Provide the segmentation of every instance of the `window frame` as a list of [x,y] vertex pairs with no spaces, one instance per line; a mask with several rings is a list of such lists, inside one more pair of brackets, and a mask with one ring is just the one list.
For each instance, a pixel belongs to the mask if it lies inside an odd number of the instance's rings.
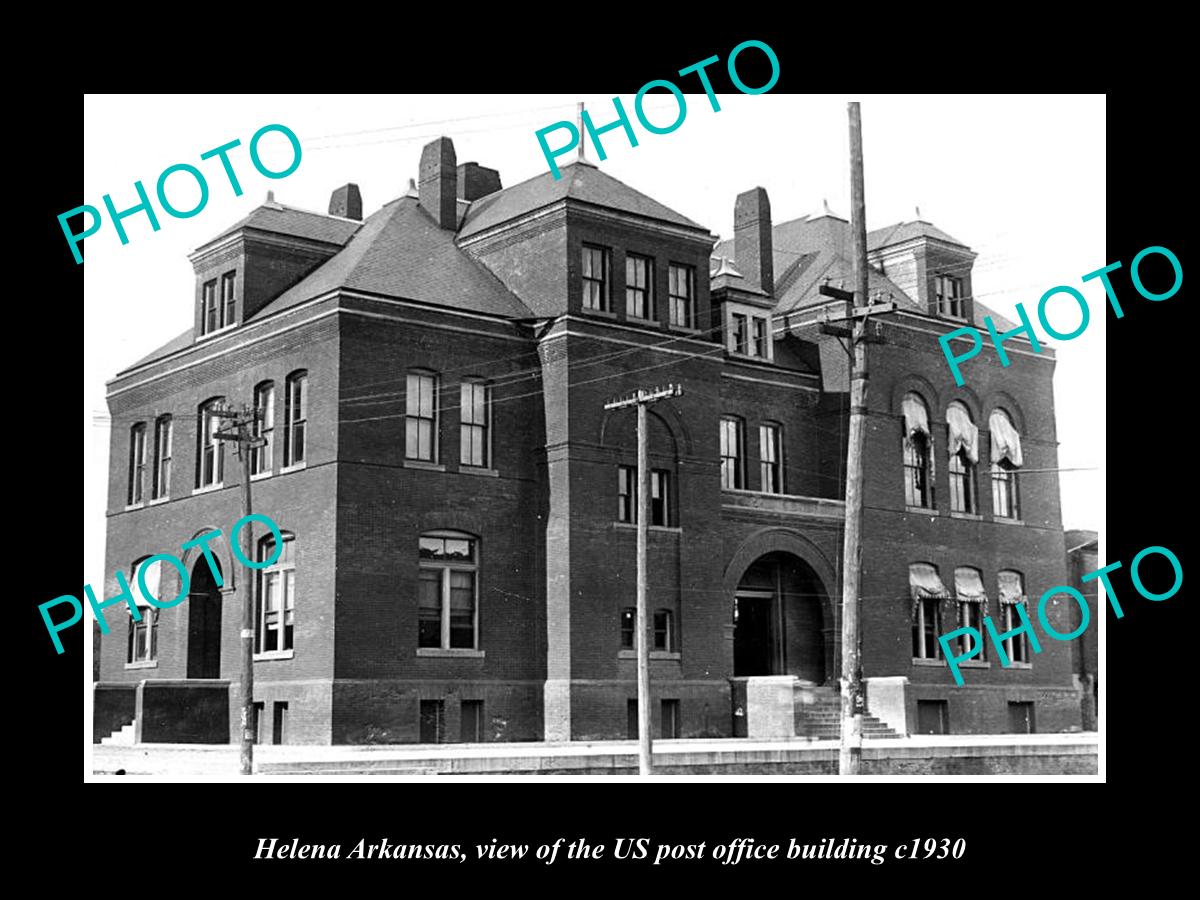
[[617,522],[624,524],[637,524],[637,471],[636,466],[624,465],[618,465],[618,478],[617,493],[618,499]]
[[731,351],[740,355],[749,356],[750,326],[749,321],[752,317],[744,312],[731,312],[731,318],[732,322],[731,335],[732,342]]
[[[404,459],[419,462],[437,463],[440,458],[439,421],[440,374],[434,371],[421,368],[411,368],[406,373],[405,451]],[[420,455],[421,423],[428,423],[430,455],[426,458]],[[423,394],[421,388],[424,379],[429,381],[430,413],[427,417],[421,411]],[[416,435],[416,455],[409,455],[410,431]],[[414,396],[416,400],[417,412],[412,411]],[[417,386],[414,392],[414,378]]]
[[[654,257],[627,251],[625,255],[626,265],[626,300],[625,307],[626,317],[644,321],[653,321],[655,317],[655,299],[654,295],[655,277],[655,261]],[[645,283],[643,287],[632,286],[630,281],[631,265],[636,266],[641,264],[645,278]],[[631,292],[636,293],[640,292],[644,306],[642,315],[631,308]]]
[[[1019,633],[1008,637],[1004,639],[1004,651],[1009,661],[1010,665],[1031,666],[1033,661],[1030,654],[1027,630],[1023,630]],[[1002,604],[1002,613],[1003,631],[1006,633],[1022,627],[1021,617],[1016,612],[1016,604],[1007,604]],[[1024,580],[1022,575],[1022,586],[1024,586]]]
[[976,467],[969,459],[964,448],[960,447],[957,452],[951,455],[948,464],[950,500],[950,512],[972,515],[978,515],[978,503],[975,474]]
[[[783,455],[783,424],[773,421],[760,422],[759,433],[760,455],[760,492],[772,494],[785,494]],[[768,474],[771,474],[774,485],[773,489],[768,487]],[[771,439],[765,439],[769,433]]]
[[221,275],[220,282],[220,302],[221,306],[220,319],[222,328],[229,327],[236,324],[236,270],[232,270]]
[[[295,651],[295,615],[297,579],[297,547],[294,534],[287,531],[281,531],[283,545],[276,559],[271,564],[256,570],[254,659],[291,658]],[[265,602],[265,592],[268,582],[276,583],[280,603],[275,611],[278,615],[277,633],[278,641],[274,649],[265,649],[268,630],[266,617],[270,613]],[[256,562],[263,562],[272,555],[267,549],[275,544],[274,534],[266,534],[258,540],[256,548]],[[288,645],[289,618],[291,630],[291,641]]]
[[217,304],[218,297],[217,290],[217,278],[202,283],[202,287],[200,332],[201,336],[213,333],[220,329],[220,310]]
[[[308,370],[300,369],[289,374],[285,380],[285,408],[283,462],[282,470],[302,467],[307,464],[308,452],[307,429],[309,401]],[[297,442],[300,446],[300,454],[295,453]]]
[[136,422],[130,429],[129,461],[127,495],[127,507],[141,506],[145,501],[146,435],[146,422]]
[[173,466],[173,417],[168,413],[155,418],[154,453],[151,494],[151,501],[167,499],[170,495],[170,484]]
[[[224,442],[214,437],[215,433],[220,427],[220,417],[212,414],[211,409],[223,407],[226,398],[222,396],[209,399],[198,406],[197,427],[197,452],[196,491],[223,488],[224,462]],[[212,455],[212,480],[205,481],[206,464],[210,447]]]
[[636,650],[636,607],[622,607],[619,613],[620,649],[625,650]]
[[[472,468],[489,468],[492,464],[492,383],[486,379],[475,377],[462,378],[460,385],[460,465]],[[475,462],[464,459],[469,444],[472,450],[476,445],[475,440],[467,441],[467,435],[482,432],[482,437],[479,443],[481,451],[481,462]],[[474,421],[474,395],[477,390],[483,390],[483,423]],[[467,398],[468,388],[471,394],[470,403]],[[469,409],[471,416],[470,422],[466,417]]]
[[[964,281],[962,277],[940,274],[936,276],[935,291],[938,313],[944,316],[961,319],[965,318],[965,300]],[[947,292],[946,287],[952,287],[952,291]]]
[[[649,523],[650,527],[672,527],[673,519],[671,512],[671,470],[662,468],[651,468],[649,474],[649,500],[651,517]],[[658,503],[657,510],[661,512],[661,521],[656,521],[656,500]],[[661,497],[655,498],[656,491],[660,493]]]
[[[913,660],[940,661],[944,659],[938,639],[942,631],[942,622],[941,599],[936,597],[924,597],[917,600],[912,623],[914,646],[914,655]],[[933,611],[932,629],[929,627],[927,611],[931,607]],[[928,651],[927,638],[932,638],[932,655],[926,655]]]
[[[612,307],[611,296],[611,248],[582,241],[580,270],[581,284],[581,308],[586,311],[597,312],[610,312]],[[588,274],[588,269],[595,264],[592,253],[599,253],[601,264],[600,278],[596,278],[594,274]],[[598,285],[599,305],[592,305],[590,299],[592,294],[589,285]],[[584,264],[588,262],[591,266]]]
[[[723,489],[744,490],[746,482],[745,461],[745,420],[738,416],[722,415],[720,419],[721,428],[719,450],[721,465],[721,481]],[[732,424],[736,454],[728,454],[728,428]],[[729,484],[726,475],[728,471],[733,473],[733,484]]]
[[751,316],[751,332],[749,346],[751,356],[765,360],[770,358],[768,320],[761,316]]
[[[921,432],[914,436],[905,416],[901,414],[903,476],[906,507],[912,509],[935,509],[933,453],[934,445],[931,432]],[[911,397],[920,402],[924,410],[928,427],[932,429],[929,405],[921,395],[911,391],[905,394],[906,399]],[[918,489],[918,479],[922,483]]]
[[[652,632],[649,649],[658,652],[675,652],[674,627],[674,611],[669,608],[658,608],[652,612],[650,625]],[[663,641],[660,647],[660,633],[663,637]],[[663,623],[660,628],[660,621]]]
[[[1012,521],[1020,521],[1020,505],[1018,481],[1018,468],[1006,459],[993,463],[991,471],[993,515],[996,518]],[[1006,504],[1001,502],[1001,498],[1007,498]]]
[[[668,325],[675,328],[696,329],[696,300],[695,267],[691,265],[671,262],[668,268]],[[684,321],[680,321],[677,312],[684,312]],[[687,293],[679,293],[680,288]]]
[[[481,539],[474,535],[466,532],[450,530],[436,530],[421,533],[419,539],[433,539],[467,541],[471,544],[471,561],[428,559],[420,556],[420,545],[418,541],[418,560],[419,572],[439,571],[440,606],[439,611],[439,646],[421,644],[420,617],[422,609],[418,577],[417,613],[418,621],[417,647],[418,655],[423,651],[454,654],[459,653],[474,655],[482,652],[479,623],[480,609],[479,588],[481,565]],[[470,647],[453,647],[451,616],[451,576],[453,572],[470,573],[472,577],[472,642]]]
[[[981,620],[988,615],[985,601],[955,598],[960,607],[959,615],[962,626],[974,628],[980,636],[978,640],[980,645],[979,653],[968,660],[963,660],[960,664],[984,663],[988,661],[987,643],[984,639],[985,629]],[[971,651],[970,634],[961,634],[958,639],[959,649],[957,653],[961,656]]]
[[[136,621],[130,609],[128,617],[127,651],[125,664],[126,668],[156,667],[158,659],[157,655],[158,643],[157,636],[160,609],[148,603],[142,604],[135,604],[141,619]],[[131,568],[129,585],[135,596],[140,593],[139,578],[139,568],[152,557],[145,557],[134,562]],[[138,652],[139,635],[144,634],[145,655],[139,657]],[[162,562],[158,561],[154,564],[159,567],[161,577]]]
[[272,474],[273,468],[275,401],[275,384],[273,380],[266,380],[255,386],[253,396],[255,409],[262,411],[262,416],[255,418],[253,425],[253,437],[265,439],[266,445],[253,448],[251,455],[251,477],[264,477]]

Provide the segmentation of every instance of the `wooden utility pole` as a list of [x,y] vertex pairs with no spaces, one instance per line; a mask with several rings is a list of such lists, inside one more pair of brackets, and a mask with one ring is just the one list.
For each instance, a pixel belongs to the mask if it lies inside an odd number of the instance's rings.
[[[863,454],[865,444],[867,369],[865,333],[866,317],[855,317],[851,339],[849,431],[846,484],[842,608],[841,741],[839,756],[839,775],[859,775],[861,761],[863,698],[861,674],[860,605]],[[851,166],[851,229],[853,242],[854,300],[855,311],[865,310],[869,303],[865,216],[865,200],[860,110],[856,101],[848,105]]]
[[681,396],[682,390],[679,385],[672,386],[650,390],[638,390],[633,397],[608,402],[604,406],[605,410],[624,408],[630,406],[637,406],[637,481],[638,487],[637,510],[636,593],[636,608],[635,627],[636,633],[639,755],[639,775],[652,775],[652,717],[651,713],[647,605],[647,554],[648,526],[650,521],[647,410],[648,404],[668,397]]
[[[253,559],[253,522],[248,520],[243,528],[242,554],[244,561],[242,605],[240,688],[242,702],[240,714],[241,737],[240,770],[243,775],[253,775],[253,749],[256,735],[253,695],[253,661],[255,626],[253,595],[255,570],[247,563]],[[248,517],[252,513],[250,455],[253,449],[266,445],[265,439],[255,435],[253,425],[262,412],[244,405],[240,411],[229,409],[216,410],[214,414],[223,419],[232,419],[232,430],[218,432],[213,436],[220,440],[236,441],[236,451],[241,463],[242,473],[242,517]]]

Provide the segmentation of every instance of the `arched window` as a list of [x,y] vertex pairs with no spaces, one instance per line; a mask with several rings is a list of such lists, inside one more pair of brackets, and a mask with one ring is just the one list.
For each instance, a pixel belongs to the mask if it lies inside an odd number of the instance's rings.
[[978,459],[978,430],[967,407],[958,400],[948,405],[946,414],[948,429],[949,478],[951,511],[970,514],[978,513],[975,470]]
[[477,577],[479,557],[479,540],[471,535],[453,531],[433,531],[421,535],[419,545],[418,648],[449,650],[461,649],[478,650],[478,622]]
[[[955,594],[958,605],[958,628],[969,627],[975,629],[979,634],[979,653],[970,659],[974,661],[986,661],[986,644],[983,639],[984,630],[983,619],[988,613],[988,599],[984,588],[981,571],[972,567],[958,567],[955,571]],[[974,649],[974,639],[968,634],[964,634],[959,637],[958,655],[963,655]]]
[[132,506],[143,502],[144,492],[144,481],[146,458],[146,425],[143,421],[132,426],[130,433],[129,477],[127,496],[127,505]]
[[[1020,615],[1016,608],[1020,604],[1027,602],[1022,573],[1014,570],[1003,570],[998,573],[998,594],[1003,632],[1009,632],[1021,626]],[[1023,631],[1017,635],[1005,639],[1003,643],[1004,651],[1011,662],[1026,664],[1031,663],[1027,632]]]
[[[270,565],[257,571],[256,636],[255,652],[260,655],[290,654],[294,649],[294,616],[296,593],[295,539],[291,533],[283,532],[283,547]],[[276,556],[276,543],[273,535],[269,534],[258,541],[257,562],[264,562]]]
[[128,630],[127,665],[137,665],[151,663],[157,659],[157,630],[160,609],[150,605],[140,587],[141,570],[145,568],[145,579],[147,591],[158,601],[161,597],[161,581],[162,561],[158,560],[146,568],[148,557],[136,562],[132,567],[130,579],[130,588],[141,619],[136,621],[130,611]]
[[1008,413],[1002,409],[995,409],[989,417],[989,428],[991,440],[993,515],[1000,518],[1020,519],[1019,489],[1017,471],[1023,463],[1020,435],[1014,426]]
[[905,493],[906,505],[910,507],[933,508],[932,495],[931,438],[927,404],[917,393],[908,392],[902,402],[903,438],[903,453],[905,476]]
[[912,601],[912,622],[913,658],[935,660],[940,658],[938,637],[942,632],[940,603],[951,596],[940,579],[937,567],[929,563],[913,563],[909,565],[910,585],[910,594]]
[[223,469],[224,451],[223,442],[215,437],[221,426],[221,418],[215,413],[224,406],[225,397],[215,397],[200,405],[198,412],[198,426],[197,467],[196,484],[197,488],[222,485],[223,479]]
[[265,381],[256,386],[254,393],[254,404],[257,414],[254,424],[254,436],[263,440],[264,444],[253,449],[251,455],[251,474],[256,475],[271,473],[273,467],[274,429],[274,381]]
[[301,370],[289,375],[286,380],[285,395],[284,468],[304,464],[306,458],[306,433],[308,400],[307,371]]
[[423,370],[411,370],[407,373],[405,435],[406,440],[405,455],[407,459],[436,462],[438,457],[438,437],[437,408],[438,377],[436,373]]

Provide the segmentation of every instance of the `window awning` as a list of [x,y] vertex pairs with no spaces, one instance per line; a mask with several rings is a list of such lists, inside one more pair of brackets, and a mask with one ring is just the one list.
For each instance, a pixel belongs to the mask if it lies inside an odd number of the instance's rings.
[[914,395],[904,396],[902,403],[902,414],[905,420],[906,438],[918,433],[929,435],[928,415],[924,404]]
[[1018,573],[1009,571],[999,571],[998,576],[999,600],[1000,604],[1013,605],[1023,603],[1026,599],[1023,593],[1022,579]]
[[992,412],[989,418],[989,427],[991,439],[991,463],[998,463],[1006,458],[1014,467],[1020,467],[1023,463],[1020,435],[1003,412],[997,410]]
[[955,570],[955,596],[961,601],[987,602],[987,598],[980,572],[975,569],[967,567],[960,567]]
[[955,403],[948,407],[946,415],[949,431],[949,452],[952,456],[958,452],[961,447],[972,464],[978,463],[978,429],[971,420],[966,408]]
[[910,589],[913,605],[913,614],[915,615],[919,601],[923,599],[946,599],[951,596],[941,580],[935,566],[924,563],[914,563],[909,565],[910,577]]
[[[160,586],[161,582],[162,560],[158,560],[146,570],[145,576],[146,588],[157,602],[161,597]],[[140,572],[145,566],[146,561],[144,560],[135,567],[130,580],[130,589],[136,605],[140,608],[155,608],[145,599],[140,586]]]

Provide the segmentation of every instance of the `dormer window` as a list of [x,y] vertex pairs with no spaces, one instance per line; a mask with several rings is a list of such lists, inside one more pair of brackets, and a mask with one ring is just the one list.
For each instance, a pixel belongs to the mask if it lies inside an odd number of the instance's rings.
[[940,275],[936,279],[936,290],[937,308],[940,315],[958,318],[965,318],[964,301],[963,278]]
[[584,309],[603,311],[609,311],[609,252],[607,248],[584,244],[582,248],[582,305]]
[[760,308],[740,305],[726,304],[727,311],[726,315],[727,331],[726,345],[729,353],[738,356],[773,361],[773,349],[770,337],[770,321],[768,313]]
[[236,314],[236,270],[222,274],[220,281],[220,298],[217,294],[217,279],[205,282],[202,288],[201,335],[206,335],[235,324]]

